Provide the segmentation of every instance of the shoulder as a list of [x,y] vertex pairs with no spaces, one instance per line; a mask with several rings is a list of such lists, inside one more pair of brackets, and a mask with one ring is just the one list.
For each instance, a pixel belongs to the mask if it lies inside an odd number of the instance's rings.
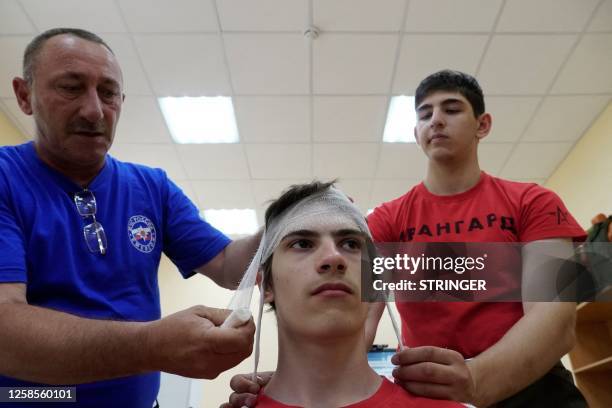
[[407,206],[415,198],[419,196],[419,191],[421,184],[416,185],[411,187],[407,192],[396,198],[389,201],[384,202],[376,207],[372,213],[381,212],[389,214],[400,211]]
[[492,192],[494,191],[502,195],[514,204],[523,207],[531,205],[534,201],[549,200],[560,200],[559,196],[551,190],[544,187],[536,183],[528,182],[521,182],[504,179],[492,176],[491,175],[489,181],[490,185],[487,191]]
[[29,171],[32,171],[31,166],[28,165],[27,158],[27,149],[31,148],[29,145],[33,142],[29,142],[20,145],[12,146],[4,146],[0,147],[0,182],[17,185],[24,182],[29,182],[28,178],[24,176],[24,172],[30,167]]
[[415,185],[411,186],[407,192],[398,197],[394,199],[384,203],[383,205],[388,205],[393,207],[400,206],[419,196],[421,191],[424,187],[422,182]]
[[585,237],[584,231],[570,213],[561,199],[554,191],[534,183],[523,183],[494,178],[496,184],[503,187],[517,212],[519,219],[518,225],[520,241],[527,242],[538,240],[563,237],[581,240]]
[[518,182],[496,178],[494,178],[499,186],[515,199],[523,206],[529,206],[533,204],[544,203],[561,203],[562,199],[553,191],[545,187],[535,183]]
[[416,396],[410,393],[400,386],[385,379],[379,392],[385,392],[387,404],[383,405],[387,408],[413,407],[426,408],[460,408],[464,405],[453,401],[430,399]]
[[489,189],[490,191],[491,187],[504,192],[515,197],[520,197],[523,195],[532,191],[539,191],[548,190],[541,186],[536,183],[530,182],[522,182],[510,180],[488,175]]
[[397,240],[398,230],[402,224],[402,220],[408,212],[411,205],[413,195],[416,188],[415,186],[411,190],[399,197],[393,200],[383,203],[375,208],[367,217],[367,222],[375,241],[382,242],[392,242]]
[[165,182],[168,178],[166,172],[160,168],[155,168],[141,164],[129,162],[125,162],[108,155],[107,158],[118,174],[119,173],[122,177],[137,178],[144,178],[152,181]]
[[0,146],[0,166],[4,167],[10,163],[23,156],[27,147],[31,142],[13,146]]
[[271,398],[266,395],[263,390],[258,393],[256,403],[255,401],[255,406],[259,408],[296,408],[282,403]]

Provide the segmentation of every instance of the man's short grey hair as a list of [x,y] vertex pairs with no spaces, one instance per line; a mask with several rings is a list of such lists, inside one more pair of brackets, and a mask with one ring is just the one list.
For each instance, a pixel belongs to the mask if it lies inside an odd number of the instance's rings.
[[66,34],[74,36],[85,40],[103,45],[114,55],[112,49],[100,37],[93,33],[86,30],[75,28],[54,28],[43,32],[35,37],[28,45],[25,50],[23,60],[23,77],[30,86],[33,82],[33,75],[37,58],[46,41],[55,36]]

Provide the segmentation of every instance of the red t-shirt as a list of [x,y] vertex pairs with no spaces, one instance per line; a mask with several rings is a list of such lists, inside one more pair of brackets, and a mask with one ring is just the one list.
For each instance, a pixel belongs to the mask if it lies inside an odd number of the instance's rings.
[[[375,242],[523,242],[562,237],[584,239],[585,233],[568,211],[559,197],[551,191],[532,183],[521,183],[500,179],[482,172],[479,182],[472,188],[462,193],[449,196],[438,196],[429,192],[422,182],[402,196],[378,207],[368,216],[368,224]],[[523,316],[522,303],[516,302],[397,302],[398,310],[402,318],[402,337],[407,346],[431,345],[453,349],[459,352],[466,358],[474,357],[494,344]],[[521,268],[520,264],[507,266],[511,268]]]
[[[460,408],[464,405],[451,401],[430,399],[415,396],[409,393],[399,386],[391,382],[383,377],[383,382],[375,394],[368,399],[352,404],[344,406],[343,408],[408,408],[412,407],[427,408]],[[300,408],[284,404],[273,399],[260,392],[256,404],[256,408]]]

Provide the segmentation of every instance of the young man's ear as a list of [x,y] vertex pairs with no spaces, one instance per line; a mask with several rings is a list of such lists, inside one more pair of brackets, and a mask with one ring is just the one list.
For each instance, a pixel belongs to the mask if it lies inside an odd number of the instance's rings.
[[264,303],[271,303],[275,300],[274,299],[273,291],[269,288],[264,291]]
[[478,125],[476,135],[477,139],[482,140],[490,133],[492,125],[492,116],[488,113],[484,113],[477,119]]
[[414,138],[418,146],[419,145],[420,147],[420,141],[418,137],[416,125],[413,130]]
[[18,104],[21,110],[27,115],[31,115],[33,111],[32,112],[31,99],[31,90],[25,79],[19,77],[15,77],[12,83],[14,92],[16,96]]
[[[268,287],[264,291],[264,303],[270,303],[274,301],[273,291],[272,293],[271,287],[269,283],[265,285]],[[264,273],[263,269],[261,268],[260,268],[257,275],[256,282],[260,291],[262,290],[262,284]]]

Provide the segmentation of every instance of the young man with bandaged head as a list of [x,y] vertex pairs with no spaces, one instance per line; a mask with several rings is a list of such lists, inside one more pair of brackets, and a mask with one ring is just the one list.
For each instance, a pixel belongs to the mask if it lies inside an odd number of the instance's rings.
[[417,397],[378,375],[368,364],[364,331],[369,305],[361,300],[362,259],[370,259],[368,253],[373,253],[371,237],[364,219],[355,205],[341,192],[328,183],[313,182],[309,184],[293,186],[269,207],[265,215],[266,227],[258,261],[263,274],[264,300],[275,311],[278,323],[278,359],[276,371],[267,385],[257,396],[256,406],[265,408],[300,407],[328,408],[347,407],[461,407],[458,403]]

